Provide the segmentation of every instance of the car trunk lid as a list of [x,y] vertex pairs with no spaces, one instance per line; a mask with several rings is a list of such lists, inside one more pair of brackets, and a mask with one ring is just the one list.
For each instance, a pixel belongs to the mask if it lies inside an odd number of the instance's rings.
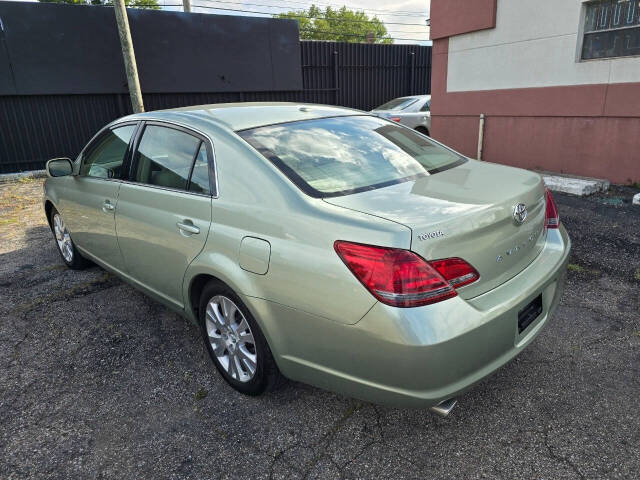
[[[541,177],[529,171],[470,160],[463,165],[415,180],[361,193],[324,199],[329,203],[384,218],[411,228],[411,250],[428,260],[455,257],[460,257],[476,267],[481,279],[458,290],[462,298],[472,298],[493,289],[521,272],[542,250],[545,240],[544,222],[546,205]],[[521,225],[514,218],[514,208],[519,202],[527,206],[527,217]]]

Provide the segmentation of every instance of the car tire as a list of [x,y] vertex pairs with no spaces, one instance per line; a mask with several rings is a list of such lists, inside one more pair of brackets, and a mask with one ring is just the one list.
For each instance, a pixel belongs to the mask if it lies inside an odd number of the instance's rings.
[[263,333],[251,313],[237,295],[224,283],[213,280],[206,284],[201,295],[199,305],[199,321],[206,348],[215,366],[225,380],[236,390],[246,395],[255,396],[274,389],[281,384],[283,380]]
[[58,248],[57,249],[63,261],[69,268],[77,270],[83,269],[90,265],[90,262],[80,254],[71,238],[71,235],[65,224],[61,214],[53,207],[50,213],[50,223],[52,232]]
[[429,136],[429,131],[427,128],[420,126],[418,127],[416,127],[415,130],[427,136]]

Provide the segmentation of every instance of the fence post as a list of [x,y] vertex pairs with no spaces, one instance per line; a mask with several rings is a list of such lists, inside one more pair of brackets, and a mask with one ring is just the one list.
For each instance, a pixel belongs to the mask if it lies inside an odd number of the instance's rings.
[[415,52],[411,51],[413,52],[410,52],[410,80],[409,85],[410,83],[410,88],[409,95],[413,95],[415,91]]
[[431,48],[427,50],[427,86],[427,93],[431,95],[431,88],[432,66],[432,48]]
[[117,101],[118,112],[118,116],[121,117],[126,115],[130,113],[129,112],[123,98],[123,94],[117,93],[116,92],[115,97]]
[[340,95],[338,69],[338,52],[334,50],[333,55],[333,63],[334,79],[335,101],[335,105],[340,105]]

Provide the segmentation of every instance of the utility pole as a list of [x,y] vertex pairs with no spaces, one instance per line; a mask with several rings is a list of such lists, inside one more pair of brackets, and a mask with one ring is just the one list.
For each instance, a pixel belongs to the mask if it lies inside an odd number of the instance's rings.
[[191,0],[183,0],[183,4],[184,12],[189,13],[191,13]]
[[136,62],[125,4],[125,0],[114,0],[114,8],[122,50],[131,102],[134,113],[144,112],[144,108],[138,75]]

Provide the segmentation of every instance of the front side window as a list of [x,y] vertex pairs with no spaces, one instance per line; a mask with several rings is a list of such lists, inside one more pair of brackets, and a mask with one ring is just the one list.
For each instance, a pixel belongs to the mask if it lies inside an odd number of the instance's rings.
[[374,116],[347,116],[292,122],[256,128],[237,132],[245,140],[283,172],[291,181],[308,194],[317,197],[335,196],[378,188],[436,173],[463,163],[465,159],[457,154],[433,142],[412,130]]
[[[203,142],[197,137],[176,129],[154,125],[146,125],[138,146],[135,158],[135,173],[134,180],[140,183],[188,191],[189,181],[196,156]],[[202,176],[200,166],[197,173]]]
[[128,148],[129,142],[136,127],[135,125],[127,125],[120,127],[114,128],[103,135],[97,140],[97,144],[89,149],[82,159],[79,175],[102,178],[121,178],[123,161]]
[[640,55],[640,0],[598,0],[585,4],[584,38],[581,57],[583,60]]

